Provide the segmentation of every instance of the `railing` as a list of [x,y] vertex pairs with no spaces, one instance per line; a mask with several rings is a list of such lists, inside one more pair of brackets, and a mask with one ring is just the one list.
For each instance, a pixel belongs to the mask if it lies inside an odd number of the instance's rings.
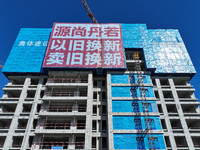
[[194,111],[183,111],[183,113],[197,113]]
[[44,107],[41,108],[42,111],[53,112],[68,112],[77,111],[80,112],[78,111],[82,112],[86,112],[86,107],[82,107],[78,106],[80,107],[66,106],[62,106],[64,107],[58,106],[51,106],[46,108]]
[[87,79],[73,78],[58,78],[56,79],[52,78],[48,78],[47,84],[48,83],[88,83],[88,80]]
[[[78,149],[83,149],[85,144],[84,142],[59,142],[61,141],[55,142],[55,141],[53,142],[37,142],[33,143],[33,144],[35,148],[38,144],[40,147],[40,149],[50,149],[57,146],[64,148],[62,149],[66,149],[69,148],[67,147],[71,145],[75,146],[77,150]],[[77,148],[77,147],[81,147],[79,148]]]
[[81,128],[79,129],[85,129],[85,127],[86,123],[41,123],[40,125],[40,123],[36,126],[40,127],[44,127],[46,129],[70,129],[70,127],[77,127],[77,129]]
[[187,127],[190,129],[200,129],[200,127]]
[[187,145],[178,144],[175,146],[180,147],[187,147]]
[[0,127],[0,129],[9,129],[11,127]]
[[15,144],[13,145],[11,146],[13,147],[21,147],[21,144]]
[[87,96],[87,92],[85,91],[76,92],[78,91],[71,91],[61,92],[57,91],[59,92],[55,91],[50,91],[52,92],[45,92],[45,96],[50,96],[54,97],[55,95],[55,97],[59,96],[66,97],[74,97],[78,96],[82,97]]

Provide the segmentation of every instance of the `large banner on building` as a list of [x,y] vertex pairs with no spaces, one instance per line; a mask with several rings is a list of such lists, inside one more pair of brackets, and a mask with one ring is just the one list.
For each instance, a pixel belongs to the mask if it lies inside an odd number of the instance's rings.
[[47,68],[50,67],[58,68],[57,67],[67,68],[69,67],[74,68],[78,67],[79,68],[125,68],[124,55],[123,47],[122,38],[121,24],[89,24],[67,23],[54,23],[53,29],[51,35],[43,63],[43,67]]

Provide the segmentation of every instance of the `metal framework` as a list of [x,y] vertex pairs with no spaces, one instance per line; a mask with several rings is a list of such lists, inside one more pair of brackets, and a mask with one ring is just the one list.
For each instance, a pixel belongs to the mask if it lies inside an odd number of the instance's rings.
[[87,12],[88,17],[89,16],[93,23],[98,23],[98,22],[95,18],[93,13],[91,11],[88,5],[85,0],[81,0],[81,1]]
[[[148,104],[146,99],[146,95],[147,89],[145,89],[143,79],[142,67],[141,67],[139,54],[138,52],[134,52],[135,68],[135,69],[137,73],[138,80],[136,84],[138,85],[140,93],[140,95],[142,102],[142,106],[144,117],[146,129],[143,130],[142,127],[138,128],[138,134],[137,139],[139,146],[140,149],[144,149],[144,137],[147,135],[149,147],[149,149],[153,150],[155,149],[155,145],[154,138],[151,133],[152,127],[152,125],[151,125],[153,118],[152,120],[149,116],[149,111]],[[137,118],[139,118],[140,114],[139,112],[137,113],[136,114]],[[138,95],[138,93],[136,97],[140,96]]]

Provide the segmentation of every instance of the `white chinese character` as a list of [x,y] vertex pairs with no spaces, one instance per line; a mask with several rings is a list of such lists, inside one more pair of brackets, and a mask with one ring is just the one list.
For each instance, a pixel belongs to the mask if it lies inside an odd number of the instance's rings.
[[47,61],[47,65],[52,64],[58,64],[62,65],[63,63],[64,53],[60,53],[56,52],[57,53],[50,53],[49,57],[50,57]]
[[73,52],[72,57],[71,65],[78,64],[78,65],[82,65],[83,59],[83,53],[74,53]]
[[102,49],[101,41],[95,40],[91,42],[91,40],[88,40],[86,48],[87,46],[87,49],[85,50],[90,51],[98,50],[101,51]]
[[[60,40],[54,40],[53,40],[51,45],[51,49],[60,50],[60,49],[65,50],[67,49],[64,47],[66,42],[66,40],[63,40],[62,44]],[[55,44],[56,41],[57,41],[58,44]]]
[[104,64],[109,66],[109,65],[113,64],[111,65],[116,65],[117,62],[117,65],[120,65],[120,60],[121,58],[120,53],[113,54],[107,53],[104,55],[104,62],[105,60]]
[[25,41],[20,41],[19,45],[17,46],[25,46]]
[[102,63],[101,55],[98,53],[92,53],[94,54],[87,53],[86,56],[86,60],[85,58],[86,62],[86,65],[91,65],[96,64],[101,65]]
[[32,41],[28,41],[27,44],[27,46],[32,46],[33,44],[33,42]]
[[48,42],[49,41],[43,41],[43,46],[47,46]]
[[73,49],[74,51],[78,50],[83,51],[84,49],[84,40],[76,40],[74,41],[74,45]]
[[120,46],[119,41],[112,41],[106,40],[104,43],[104,50],[107,51],[111,51],[109,50],[116,51],[114,50],[119,51],[119,44]]
[[34,46],[40,46],[41,45],[41,41],[36,41]]

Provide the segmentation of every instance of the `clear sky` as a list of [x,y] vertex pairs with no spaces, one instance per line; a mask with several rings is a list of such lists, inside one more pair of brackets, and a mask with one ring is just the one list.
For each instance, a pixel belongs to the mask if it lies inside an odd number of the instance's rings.
[[[190,82],[196,89],[195,96],[200,99],[200,51],[199,45],[200,41],[200,0],[86,0],[89,6],[99,23],[142,23],[147,24],[147,29],[178,29],[180,32],[197,72],[197,73]],[[85,10],[80,0],[0,0],[0,34],[1,32],[0,41],[0,61],[5,62],[14,43],[20,28],[51,28],[54,22],[88,23],[91,23],[90,19],[87,15]],[[7,82],[6,77],[2,73],[0,68],[0,98],[3,93],[2,89]]]

